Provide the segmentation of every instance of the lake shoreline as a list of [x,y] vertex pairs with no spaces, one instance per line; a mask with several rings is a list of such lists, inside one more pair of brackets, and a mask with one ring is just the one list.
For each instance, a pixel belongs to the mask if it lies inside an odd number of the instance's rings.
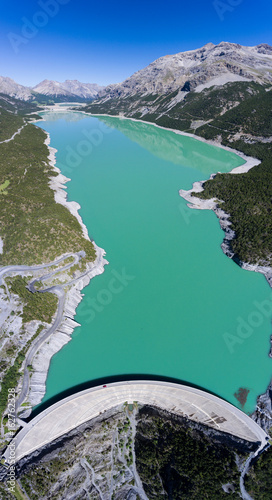
[[[193,184],[193,188],[190,190],[184,190],[180,189],[179,192],[180,196],[187,202],[187,206],[192,209],[211,210],[216,214],[219,220],[221,229],[226,233],[221,247],[225,254],[234,261],[235,254],[231,248],[231,241],[236,237],[235,231],[231,229],[231,222],[229,221],[230,215],[222,209],[218,207],[218,200],[214,198],[206,199],[202,199],[191,195],[194,193],[201,193],[204,189],[203,185],[207,181],[198,181]],[[243,269],[260,273],[264,275],[270,287],[272,288],[272,268],[268,266],[262,266],[251,264],[235,258],[235,262]],[[211,174],[210,180],[214,178],[215,174]],[[237,172],[231,170],[230,174],[237,173]]]
[[[237,154],[245,163],[238,167],[234,168],[231,172],[232,174],[245,173],[255,166],[259,165],[261,163],[258,159],[246,156],[241,152],[229,147],[223,146],[219,143],[215,141],[209,141],[195,135],[196,134],[191,134],[177,130],[160,126],[154,123],[127,117],[102,114],[91,114],[84,111],[76,110],[68,110],[83,114],[90,117],[108,116],[106,117],[130,120],[137,122],[141,122],[148,125],[152,125],[163,130],[168,130],[177,134],[187,136],[227,151]],[[193,190],[185,191],[181,190],[180,195],[184,197],[181,192],[186,195],[186,192],[189,198],[184,198],[190,203],[194,203],[206,202],[206,206],[210,201],[210,206],[201,207],[195,206],[190,208],[200,208],[214,210],[219,219],[221,227],[225,232],[225,237],[222,245],[222,249],[225,254],[231,258],[233,257],[233,253],[231,256],[230,243],[234,236],[234,232],[229,228],[230,224],[228,220],[229,215],[219,210],[215,211],[215,205],[213,204],[213,200],[201,200],[195,197],[193,201],[191,198],[190,193],[197,190],[197,186],[195,184],[202,188],[202,184],[206,181],[200,181],[196,183],[195,182]],[[269,281],[271,272],[271,280],[272,278],[272,272],[271,268],[262,268],[259,266],[253,266],[246,263],[242,263],[244,269],[250,270],[264,274]],[[258,409],[258,401],[256,407]],[[272,286],[270,282],[270,286]]]
[[[230,214],[225,213],[218,205],[214,199],[204,200],[191,195],[192,192],[200,192],[204,190],[203,185],[206,181],[198,181],[193,184],[192,190],[179,190],[179,195],[188,202],[188,207],[192,209],[211,210],[217,215],[221,228],[225,234],[221,247],[224,254],[233,260],[234,254],[231,248],[231,242],[235,236],[235,232],[230,228],[231,224],[229,220]],[[252,168],[261,164],[261,160],[246,155],[242,152],[224,145],[216,141],[208,140],[194,134],[183,132],[179,130],[161,126],[154,123],[138,119],[122,116],[102,114],[91,114],[79,110],[77,111],[88,116],[92,116],[97,117],[102,116],[134,121],[143,123],[148,125],[152,125],[158,128],[171,131],[178,135],[185,136],[225,150],[235,154],[241,158],[246,163],[231,170],[229,173],[234,174],[246,173]],[[272,382],[272,378],[265,393],[259,395],[257,398],[255,411],[252,414],[252,418],[260,423],[264,423],[264,428],[267,430],[272,424],[272,403],[270,395]],[[242,269],[257,272],[264,275],[270,287],[272,288],[272,267],[255,265],[240,261],[234,260]],[[272,334],[270,337],[270,349],[267,355],[272,359]],[[219,172],[216,172],[209,177],[212,178]],[[265,412],[265,418],[262,417]]]
[[[65,303],[60,327],[50,336],[48,341],[44,343],[34,357],[32,364],[33,370],[29,385],[28,400],[32,408],[42,402],[42,400],[46,392],[46,382],[52,357],[58,352],[72,339],[72,335],[76,327],[81,325],[74,320],[76,314],[76,310],[83,298],[81,292],[90,282],[92,278],[104,272],[104,266],[109,262],[105,259],[106,251],[97,246],[93,240],[92,242],[96,252],[96,260],[87,264],[87,273],[81,277],[70,287],[66,293]],[[48,149],[49,154],[48,157],[49,164],[59,175],[50,178],[49,183],[50,188],[54,191],[55,202],[64,205],[78,221],[81,227],[83,236],[90,241],[87,228],[78,212],[81,207],[76,201],[67,202],[67,193],[65,190],[65,185],[70,179],[64,176],[56,165],[56,154],[57,150],[50,145],[51,138],[49,133],[45,131],[47,137],[44,142]]]
[[120,120],[127,120],[144,123],[144,124],[153,126],[160,129],[169,131],[173,132],[178,135],[189,137],[202,142],[235,154],[241,158],[245,163],[240,166],[234,168],[230,173],[238,174],[241,173],[245,173],[255,166],[259,165],[261,162],[259,159],[245,155],[244,153],[238,150],[223,145],[219,142],[205,139],[197,135],[166,127],[164,127],[155,123],[133,118],[122,116],[114,115],[86,113],[85,111],[76,110],[70,109],[69,111],[81,113],[87,116],[117,118]]

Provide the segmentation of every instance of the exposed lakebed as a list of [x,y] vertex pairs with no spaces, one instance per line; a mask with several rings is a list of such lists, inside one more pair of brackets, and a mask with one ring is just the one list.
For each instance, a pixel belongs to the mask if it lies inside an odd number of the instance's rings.
[[219,395],[241,408],[236,396],[247,394],[243,409],[247,412],[253,411],[257,395],[265,391],[271,377],[272,363],[268,357],[271,328],[271,316],[262,307],[265,301],[270,300],[271,290],[262,275],[241,269],[224,255],[220,247],[224,234],[214,213],[188,209],[186,203],[179,195],[179,189],[190,189],[194,181],[206,179],[215,171],[227,172],[242,164],[243,160],[233,153],[181,135],[146,124],[129,120],[103,117],[97,118],[64,111],[59,113],[45,113],[39,126],[51,134],[51,147],[57,148],[57,165],[71,181],[67,184],[68,200],[81,203],[80,213],[91,237],[98,245],[106,250],[109,263],[103,275],[96,277],[83,291],[85,295],[77,310],[76,321],[83,325],[74,331],[72,341],[53,357],[48,376],[45,400],[75,385],[100,378],[106,382],[109,377],[127,374],[142,374],[161,377],[169,377],[200,386]]

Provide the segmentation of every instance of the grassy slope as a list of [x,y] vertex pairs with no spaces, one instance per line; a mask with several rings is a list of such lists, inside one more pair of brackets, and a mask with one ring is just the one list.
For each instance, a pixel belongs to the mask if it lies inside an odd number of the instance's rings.
[[176,91],[165,95],[153,94],[142,96],[138,94],[132,96],[111,99],[101,103],[96,101],[85,108],[86,112],[116,115],[121,113],[134,118],[141,118],[147,121],[154,122],[162,126],[186,131],[191,130],[191,124],[192,120],[212,120],[221,113],[222,109],[230,109],[253,95],[263,94],[265,91],[263,86],[253,83],[234,82],[226,85],[220,88],[216,87],[210,89],[206,89],[200,93],[188,93],[185,100],[179,102],[169,110],[170,101],[179,93]]

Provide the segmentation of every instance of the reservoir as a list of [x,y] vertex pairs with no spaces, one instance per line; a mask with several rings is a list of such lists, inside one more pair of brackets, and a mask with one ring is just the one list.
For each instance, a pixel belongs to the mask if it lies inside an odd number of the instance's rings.
[[[84,297],[77,310],[76,320],[81,326],[75,329],[71,342],[52,358],[47,381],[45,400],[78,384],[102,378],[105,382],[113,376],[144,374],[151,377],[168,377],[199,386],[215,393],[247,412],[253,411],[257,396],[266,390],[272,371],[272,360],[268,357],[271,329],[271,289],[262,275],[240,269],[234,262],[225,256],[220,248],[224,235],[216,215],[210,211],[190,210],[179,194],[179,189],[190,189],[193,182],[209,178],[211,173],[229,171],[243,163],[242,159],[233,153],[191,138],[147,124],[130,120],[110,117],[93,117],[65,111],[44,114],[39,126],[51,134],[51,147],[57,148],[57,165],[63,174],[71,179],[67,184],[68,201],[77,201],[81,206],[80,214],[92,239],[106,251],[107,265],[103,274],[94,278],[83,291]],[[237,398],[242,388],[248,396],[243,407]]]

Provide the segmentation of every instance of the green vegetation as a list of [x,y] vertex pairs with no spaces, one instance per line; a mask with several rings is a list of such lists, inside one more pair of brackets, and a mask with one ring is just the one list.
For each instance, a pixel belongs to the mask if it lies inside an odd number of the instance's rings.
[[[31,265],[53,260],[62,253],[75,252],[82,250],[86,251],[86,258],[81,261],[81,269],[86,261],[94,261],[95,253],[92,243],[83,238],[80,224],[63,205],[54,202],[54,193],[48,184],[50,178],[58,175],[48,163],[48,150],[44,142],[46,135],[42,130],[28,123],[12,141],[0,145],[0,184],[10,182],[6,196],[0,196],[0,214],[1,236],[4,241],[4,252],[0,257],[0,265],[15,264],[26,264]],[[6,111],[9,120],[6,120],[5,111],[0,98],[1,115],[0,132],[1,139],[1,130],[9,137],[22,125],[23,117]],[[2,130],[1,125],[5,124]]]
[[207,121],[221,115],[223,109],[225,113],[232,108],[236,109],[236,106],[240,103],[246,102],[248,98],[250,98],[255,95],[265,95],[265,90],[263,86],[255,83],[234,82],[227,84],[222,87],[214,87],[206,89],[199,93],[194,93],[192,92],[187,95],[183,106],[176,105],[171,112],[176,118],[180,117],[184,117],[184,114],[195,120],[202,120]]
[[6,95],[0,94],[0,111],[1,109],[0,118],[0,142],[8,139],[20,128],[28,121],[34,117],[27,116],[27,113],[31,113],[40,109],[36,105],[8,97],[8,99]]
[[13,364],[7,371],[2,379],[0,397],[0,418],[2,418],[3,413],[7,407],[8,399],[8,393],[9,395],[8,389],[12,389],[16,388],[19,380],[20,374],[20,370],[23,362],[25,358],[26,348],[23,348],[19,353]]
[[230,219],[236,237],[231,244],[237,259],[251,263],[258,263],[269,266],[272,262],[272,144],[269,140],[272,136],[272,90],[265,86],[252,82],[232,82],[219,87],[208,88],[199,93],[188,92],[184,100],[169,109],[169,104],[176,94],[157,95],[144,96],[136,95],[131,97],[110,99],[103,103],[95,102],[86,108],[88,112],[113,114],[118,115],[120,111],[123,115],[141,119],[142,115],[141,110],[146,110],[142,118],[146,121],[154,122],[164,127],[193,132],[202,137],[209,140],[217,139],[225,145],[243,152],[248,155],[256,157],[262,161],[261,165],[253,168],[246,174],[235,175],[227,174],[219,174],[212,180],[206,182],[204,186],[204,192],[196,195],[202,198],[208,198],[213,197],[221,201],[220,206],[231,215]]
[[138,104],[140,99],[141,105],[146,106],[152,106],[156,104],[156,99],[161,96],[157,94],[151,94],[146,96],[142,96],[139,94],[134,95],[123,98],[115,98],[103,104],[99,104],[95,102],[88,105],[84,107],[84,111],[96,114],[100,114],[118,115],[123,113],[127,116],[128,109],[130,109],[130,116],[134,116],[134,113],[137,113]]
[[264,452],[257,461],[251,468],[248,474],[245,479],[245,488],[252,498],[260,500],[271,500],[272,496],[272,484],[271,480],[272,460],[272,449],[270,448]]
[[[217,500],[229,497],[233,499],[239,499],[239,474],[235,460],[235,453],[225,445],[217,444],[202,432],[179,422],[175,418],[159,415],[152,411],[144,408],[140,410],[135,445],[137,469],[141,479],[148,498],[161,500],[171,498],[176,500],[183,499],[200,499]],[[233,491],[231,494],[225,493],[221,485],[230,484]]]
[[[271,235],[272,223],[271,215],[272,211],[272,144],[253,139],[250,141],[244,136],[244,132],[266,136],[272,136],[272,121],[271,117],[272,97],[272,90],[252,97],[224,115],[221,120],[217,119],[207,126],[201,127],[200,132],[203,137],[214,138],[218,133],[218,127],[224,128],[227,124],[232,133],[223,133],[223,144],[238,149],[246,154],[254,156],[262,160],[261,164],[255,167],[245,174],[236,175],[226,174],[217,174],[214,179],[206,182],[204,186],[204,191],[196,196],[206,199],[212,197],[222,200],[220,205],[226,213],[232,214],[230,220],[236,235],[235,239],[231,242],[232,249],[241,261],[270,265],[272,261],[272,239]],[[240,129],[244,130],[239,140],[233,141],[233,135]]]
[[[165,94],[150,94],[142,96],[141,94],[110,99],[103,103],[96,101],[90,104],[83,109],[87,112],[98,114],[120,115],[119,113],[138,119],[142,119],[146,121],[155,122],[162,126],[187,131],[193,131],[191,127],[192,121],[197,120],[209,121],[221,115],[222,110],[227,111],[238,104],[244,102],[250,97],[265,94],[265,89],[262,85],[252,82],[233,82],[220,87],[214,87],[206,89],[199,93],[192,92],[188,92],[184,100],[180,101],[169,109],[170,102],[178,95],[178,90]],[[140,110],[144,110],[144,116]]]
[[17,481],[16,480],[15,487],[15,493],[14,493],[16,500],[26,500],[26,497],[21,490],[19,486]]
[[8,489],[3,487],[0,484],[0,499],[3,500],[14,500],[14,495],[10,493]]
[[52,322],[52,318],[57,308],[58,301],[57,296],[49,292],[39,293],[40,292],[33,293],[29,291],[26,287],[28,279],[21,276],[17,276],[13,278],[7,278],[6,281],[8,285],[11,292],[18,295],[24,301],[23,312],[22,319],[23,317],[23,324],[33,320],[37,320],[45,322],[50,323]]
[[232,249],[241,261],[252,263],[267,264],[272,264],[272,220],[271,216],[272,206],[272,164],[268,161],[264,161],[261,165],[252,169],[248,173],[239,175],[223,174],[217,174],[214,179],[206,182],[204,186],[204,191],[196,196],[207,199],[213,197],[224,201],[219,204],[225,212],[231,214],[230,220],[235,231],[236,237],[231,243]]
[[52,105],[56,103],[71,102],[75,102],[88,103],[92,101],[92,99],[88,98],[89,99],[78,97],[80,96],[69,96],[65,95],[55,96],[50,96],[32,91],[33,96],[34,100],[32,102],[33,104],[44,105]]
[[[247,95],[243,101],[235,107],[225,112],[223,116],[217,117],[209,124],[209,128],[216,129],[211,132],[213,138],[221,132],[228,134],[233,134],[241,131],[242,130],[243,134],[250,134],[256,136],[269,137],[272,133],[272,120],[271,116],[272,98],[272,91],[267,91],[262,87],[256,84],[255,85],[255,91],[253,95]],[[208,127],[204,126],[198,130],[198,134],[204,136],[208,130]]]
[[10,183],[10,181],[9,180],[5,181],[1,186],[0,184],[0,194],[2,194],[6,195],[9,193],[6,190]]
[[[5,371],[1,381],[0,402],[0,421],[5,410],[7,406],[8,398],[8,389],[15,389],[17,386],[21,375],[20,371],[26,354],[34,339],[38,337],[38,336],[44,328],[43,324],[38,326],[36,332],[30,340],[26,343],[25,347],[18,352],[15,360],[11,366],[7,363],[5,361],[1,363],[1,368]],[[15,355],[15,350],[11,353]],[[48,295],[52,295],[54,297],[50,292]],[[37,293],[36,295],[41,295]]]
[[[81,226],[75,217],[62,205],[55,202],[54,193],[49,186],[49,180],[58,175],[49,163],[47,147],[44,143],[46,135],[42,130],[28,122],[35,116],[27,114],[40,110],[35,104],[23,102],[0,94],[0,142],[10,139],[18,130],[22,129],[11,141],[0,144],[0,215],[1,237],[3,241],[3,252],[0,256],[0,266],[16,264],[34,265],[55,260],[60,255],[84,250],[86,255],[75,269],[85,270],[86,262],[95,260],[95,251],[92,243],[83,237]],[[24,324],[33,320],[50,323],[57,307],[58,299],[53,293],[31,293],[26,287],[28,279],[19,276],[5,280],[12,293],[16,294],[22,299],[23,305],[22,319]],[[1,378],[0,417],[4,412],[7,405],[8,389],[17,387],[21,375],[21,368],[27,352],[34,339],[40,334],[45,327],[41,324],[23,349],[17,343],[8,341],[5,351],[6,359],[1,360]],[[16,332],[18,341],[20,332]],[[65,260],[64,265],[72,258]],[[24,334],[24,327],[20,333]]]
[[1,143],[2,141],[10,139],[13,134],[20,128],[24,125],[24,120],[22,116],[14,115],[6,111],[1,108],[0,131],[0,139]]
[[[202,426],[184,419],[150,407],[144,407],[138,412],[135,445],[137,469],[149,499],[201,500],[240,499],[239,481],[240,475],[237,464],[237,459],[244,460],[248,455],[235,448],[234,441],[230,447],[225,438]],[[135,479],[127,474],[127,465],[133,463],[131,429],[125,433],[124,428],[127,423],[127,418],[125,414],[116,413],[105,420],[88,422],[54,442],[40,453],[28,456],[27,460],[17,466],[17,480],[19,488],[23,488],[29,499],[51,498],[55,500],[61,500],[65,498],[81,498],[86,492],[89,497],[98,500],[99,496],[92,482],[93,477],[104,497],[108,497],[110,490],[115,498],[128,498],[128,486],[135,486]],[[271,484],[270,477],[272,453],[268,449],[251,469],[245,484],[247,490],[254,499],[267,500],[271,498]],[[126,464],[120,460],[117,441],[115,436],[118,429],[123,431],[122,439],[127,440],[130,446],[125,452]],[[94,471],[90,475],[82,465],[86,461]],[[0,489],[0,498],[10,498],[3,495]]]
[[[21,483],[25,491],[31,500],[39,500],[40,496],[44,494],[48,489],[54,485],[56,478],[60,473],[65,471],[66,465],[62,458],[54,458],[42,467],[38,467],[33,470],[21,478]],[[35,489],[38,494],[33,494],[33,488],[32,483],[36,484],[35,485]]]
[[26,497],[21,490],[17,481],[15,481],[15,486],[12,485],[12,489],[9,492],[4,490],[1,486],[0,489],[0,499],[3,500],[12,500],[16,499],[17,500],[27,500]]
[[[128,474],[127,465],[124,461],[120,461],[118,442],[115,435],[117,428],[123,428],[125,416],[118,412],[110,417],[103,421],[89,421],[48,446],[39,454],[29,455],[24,463],[19,463],[16,468],[18,485],[25,491],[28,498],[34,500],[49,498],[55,500],[61,500],[71,498],[89,498],[93,500],[99,500],[100,496],[107,498],[128,498],[130,487],[135,484],[132,474]],[[97,486],[102,494],[101,496],[98,491]]]

